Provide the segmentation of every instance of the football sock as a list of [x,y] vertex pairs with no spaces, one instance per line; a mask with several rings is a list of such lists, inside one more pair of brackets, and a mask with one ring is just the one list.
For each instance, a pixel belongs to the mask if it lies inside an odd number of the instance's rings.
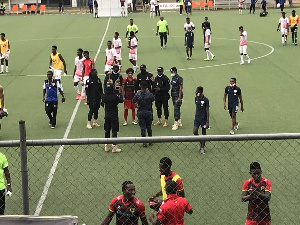
[[78,86],[74,86],[74,88],[77,94],[80,94],[79,87]]
[[240,55],[241,61],[242,63],[244,61],[243,56],[244,55]]
[[6,66],[6,71],[8,71],[8,66]]
[[4,67],[4,65],[1,65],[1,70],[3,73]]
[[135,114],[135,109],[132,109],[132,121],[135,121],[136,113]]
[[127,122],[128,113],[128,109],[125,109],[124,112],[124,120]]
[[249,54],[244,55],[246,56],[249,61],[250,57],[247,55]]
[[284,43],[284,39],[285,40],[283,36],[282,38],[282,43]]

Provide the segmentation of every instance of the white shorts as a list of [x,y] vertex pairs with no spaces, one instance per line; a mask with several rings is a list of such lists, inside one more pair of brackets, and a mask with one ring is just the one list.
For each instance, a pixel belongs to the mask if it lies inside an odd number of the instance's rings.
[[54,69],[53,71],[54,79],[59,80],[61,79],[62,70],[60,70]]
[[75,74],[74,79],[73,77],[73,82],[76,83],[83,81],[82,80],[82,76],[79,76]]
[[204,46],[205,50],[207,47],[209,50],[210,46],[210,43],[205,43]]
[[239,4],[238,6],[239,8],[243,8],[243,4]]
[[150,11],[154,12],[155,10],[155,5],[151,5]]
[[8,60],[9,58],[9,54],[1,54],[0,60],[1,59],[3,59]]
[[122,60],[121,56],[121,52],[120,54],[116,54],[116,59],[118,60]]
[[85,86],[86,82],[89,78],[89,76],[84,76],[83,79],[84,84]]
[[242,54],[246,55],[247,53],[247,45],[243,45],[245,46],[240,46],[239,48],[240,54]]
[[112,65],[107,65],[106,63],[104,70],[104,72],[111,72],[112,70]]
[[281,28],[281,34],[283,35],[287,35],[287,29],[285,28]]
[[129,53],[129,57],[130,61],[131,59],[135,61],[137,61],[137,53],[133,54]]

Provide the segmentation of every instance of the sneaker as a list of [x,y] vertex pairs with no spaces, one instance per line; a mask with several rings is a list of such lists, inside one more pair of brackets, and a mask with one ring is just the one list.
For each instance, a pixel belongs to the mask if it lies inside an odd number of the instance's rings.
[[297,46],[297,43],[296,43],[293,45]]
[[86,127],[88,129],[92,129],[92,127],[90,123],[88,123]]
[[215,56],[214,54],[211,59],[212,61],[215,57]]
[[6,70],[6,73],[10,72],[8,71],[10,70]]
[[251,61],[251,60],[249,57],[248,62],[249,65]]
[[100,127],[100,125],[96,122],[94,120],[93,125],[95,127]]
[[88,105],[87,102],[84,102],[84,105]]
[[191,58],[187,57],[187,61],[188,60]]
[[167,47],[165,43],[164,48],[166,48]]
[[161,121],[156,121],[158,122],[154,123],[154,126],[161,125],[163,123]]
[[128,124],[126,120],[123,124],[123,126],[127,126]]
[[53,125],[52,124],[52,120],[49,120],[49,126]]
[[142,146],[146,148],[147,147],[148,147],[147,143],[143,143],[143,145]]
[[1,71],[0,70],[0,74],[3,74],[5,72]]
[[104,148],[105,152],[109,152],[110,151],[109,146],[108,144],[105,144],[105,150]]
[[117,145],[112,145],[112,153],[118,153],[122,151],[122,150],[117,148]]
[[234,135],[234,130],[230,130],[230,135]]
[[77,100],[79,100],[81,96],[81,94],[77,94],[76,99]]
[[164,122],[163,127],[167,127],[168,126],[168,122],[166,120],[165,123]]
[[204,61],[210,61],[210,59],[206,58],[205,57]]
[[240,65],[243,65],[244,63],[244,61],[242,61],[241,60]]
[[161,48],[162,49],[163,49],[162,45]]
[[234,126],[234,130],[238,130],[239,126],[239,123],[238,123]]
[[178,126],[181,127],[182,127],[181,119],[179,119],[178,122]]
[[200,148],[200,154],[205,154],[205,152],[204,148]]
[[137,125],[138,123],[136,121],[132,121],[132,124]]
[[81,96],[81,100],[85,100],[85,96]]
[[55,129],[55,125],[51,125],[51,129]]

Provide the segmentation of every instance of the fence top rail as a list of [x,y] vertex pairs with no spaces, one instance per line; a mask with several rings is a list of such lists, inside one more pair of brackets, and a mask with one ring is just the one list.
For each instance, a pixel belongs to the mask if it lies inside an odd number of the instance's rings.
[[[216,135],[194,136],[167,136],[145,137],[131,137],[109,138],[93,138],[71,139],[51,139],[31,140],[27,140],[26,143],[27,146],[41,146],[64,145],[78,145],[101,144],[110,144],[114,143],[118,144],[133,143],[139,143],[150,142],[155,143],[180,142],[184,142],[217,141],[237,141],[260,140],[273,140],[296,139],[300,139],[300,133],[279,133],[275,134],[253,134],[231,135]],[[11,140],[9,141],[0,141],[0,147],[13,147],[20,146],[20,140]]]

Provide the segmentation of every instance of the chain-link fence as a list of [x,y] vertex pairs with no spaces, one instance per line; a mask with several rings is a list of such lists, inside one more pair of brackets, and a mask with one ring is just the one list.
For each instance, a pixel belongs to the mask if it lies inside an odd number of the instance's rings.
[[[146,199],[160,190],[160,182],[158,165],[161,158],[167,156],[173,160],[172,170],[179,174],[182,178],[186,196],[194,211],[193,215],[185,215],[185,224],[245,224],[248,203],[241,203],[242,183],[249,178],[249,164],[254,161],[260,162],[263,172],[262,176],[271,180],[273,188],[270,204],[272,224],[299,224],[300,197],[298,197],[298,186],[300,178],[300,134],[278,134],[276,135],[249,135],[221,136],[155,137],[151,139],[134,138],[104,139],[52,140],[27,141],[27,157],[29,184],[29,213],[37,215],[75,215],[79,217],[80,224],[99,224],[107,215],[110,201],[115,197],[122,194],[121,185],[125,180],[130,180],[135,184],[137,197],[145,204],[147,217],[152,212]],[[12,182],[13,196],[7,200],[5,214],[23,214],[22,203],[22,190],[20,156],[19,141],[13,142],[0,142],[1,151],[8,159]],[[117,142],[118,146],[122,149],[121,153],[104,152],[104,143]],[[206,155],[199,154],[199,141],[206,141]],[[146,148],[141,144],[145,141],[154,143]]]

